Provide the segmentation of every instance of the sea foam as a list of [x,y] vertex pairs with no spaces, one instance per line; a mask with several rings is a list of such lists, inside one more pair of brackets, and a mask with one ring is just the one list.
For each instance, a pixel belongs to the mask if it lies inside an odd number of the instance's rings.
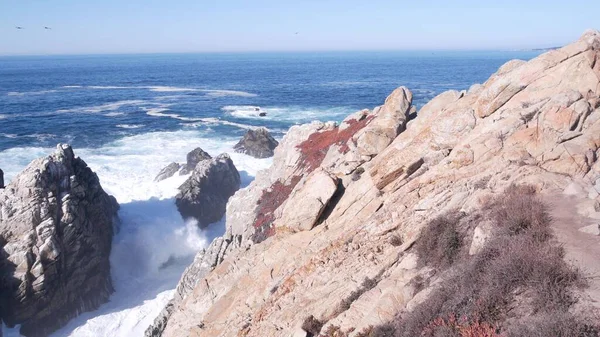
[[[148,133],[124,138],[95,149],[74,148],[75,153],[86,161],[92,170],[96,172],[104,189],[116,197],[121,205],[119,213],[122,223],[113,240],[111,255],[111,272],[116,291],[108,302],[95,311],[82,314],[52,336],[101,336],[141,336],[171,297],[179,279],[197,251],[207,246],[213,238],[224,233],[224,220],[201,232],[193,222],[183,222],[173,202],[178,187],[187,177],[178,175],[157,183],[153,182],[155,175],[170,162],[184,162],[187,152],[199,146],[212,155],[217,155],[223,152],[229,153],[241,174],[244,186],[248,184],[257,171],[267,168],[271,163],[271,159],[257,159],[232,151],[237,139],[224,137],[220,138],[207,138],[204,133],[197,131],[177,131]],[[49,155],[54,149],[29,147],[10,149],[0,152],[0,166],[5,172],[6,180],[10,181],[33,159]],[[12,160],[4,162],[8,157]]]

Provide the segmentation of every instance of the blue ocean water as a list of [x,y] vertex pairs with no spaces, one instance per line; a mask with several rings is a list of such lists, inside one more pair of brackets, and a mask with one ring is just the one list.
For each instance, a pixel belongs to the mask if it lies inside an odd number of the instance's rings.
[[[119,138],[157,131],[198,130],[210,136],[241,136],[247,126],[265,126],[280,135],[292,125],[313,120],[340,120],[350,112],[379,105],[394,88],[404,84],[414,92],[416,105],[420,106],[439,93],[449,89],[467,89],[471,84],[483,82],[505,62],[513,58],[528,59],[536,56],[536,52],[333,52],[327,53],[189,54],[147,55],[10,57],[0,57],[0,151],[16,147],[48,147],[60,142],[70,143],[77,147],[98,147]],[[258,117],[255,106],[268,113],[266,117]]]

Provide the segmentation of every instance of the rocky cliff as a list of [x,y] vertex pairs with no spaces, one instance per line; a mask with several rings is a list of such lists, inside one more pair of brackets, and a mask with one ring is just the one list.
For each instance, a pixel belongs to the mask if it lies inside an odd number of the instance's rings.
[[35,160],[4,189],[0,189],[0,267],[1,319],[9,326],[21,324],[21,334],[28,336],[46,336],[80,313],[95,309],[107,300],[113,290],[111,285],[109,258],[113,233],[113,227],[117,225],[117,213],[119,206],[113,197],[104,192],[96,175],[83,160],[75,156],[70,146],[60,144],[55,153],[46,158]]
[[[504,65],[483,84],[471,87],[468,91],[448,91],[434,98],[410,120],[412,95],[406,87],[397,88],[377,109],[360,111],[346,118],[341,124],[317,123],[292,127],[276,149],[272,167],[260,173],[248,188],[238,191],[227,204],[227,232],[199,254],[181,279],[175,297],[148,331],[146,336],[309,336],[319,334],[333,336],[359,336],[359,331],[405,317],[426,299],[446,275],[418,262],[429,254],[422,252],[429,228],[449,228],[446,223],[465,223],[467,229],[450,242],[465,241],[466,255],[478,256],[490,232],[484,209],[501,203],[497,197],[525,184],[544,200],[552,200],[558,241],[582,234],[588,249],[600,249],[600,239],[579,231],[600,217],[600,164],[598,160],[600,141],[600,32],[588,31],[576,43],[548,52],[528,62],[513,60]],[[591,279],[579,302],[599,307],[600,283]],[[577,240],[564,241],[567,257],[577,252],[579,267],[598,268],[582,264],[589,252],[580,250]],[[505,309],[513,318],[516,309]]]

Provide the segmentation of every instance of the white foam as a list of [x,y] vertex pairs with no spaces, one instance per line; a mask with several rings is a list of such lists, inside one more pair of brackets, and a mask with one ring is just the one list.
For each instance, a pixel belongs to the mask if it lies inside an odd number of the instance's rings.
[[113,117],[125,115],[125,113],[121,112],[112,112],[104,114],[104,116],[111,117]]
[[[249,184],[249,176],[254,176],[256,172],[269,166],[272,159],[256,159],[233,151],[233,146],[238,140],[234,138],[207,138],[200,131],[178,131],[149,133],[124,138],[95,149],[73,149],[98,175],[104,189],[115,196],[121,205],[119,214],[122,221],[121,229],[114,239],[111,255],[111,271],[116,291],[109,302],[96,311],[84,314],[74,319],[65,327],[52,335],[85,337],[100,336],[141,336],[171,297],[174,289],[183,271],[198,250],[207,245],[213,237],[223,233],[223,222],[210,226],[208,231],[201,232],[191,223],[184,223],[176,210],[173,199],[179,185],[188,177],[176,175],[159,183],[153,183],[154,175],[171,162],[182,162],[190,150],[199,146],[212,155],[228,152],[242,176],[243,184]],[[32,160],[47,155],[54,149],[52,148],[13,148],[0,152],[0,166],[4,170],[7,183]]]
[[7,138],[12,138],[10,139],[18,138],[18,135],[14,134],[2,133],[0,133],[0,136]]
[[78,85],[70,85],[66,86],[62,86],[62,88],[82,88],[82,86]]
[[143,125],[137,124],[117,124],[116,127],[127,129],[135,129],[143,127]]
[[[334,108],[309,108],[292,106],[276,107],[260,107],[249,105],[230,105],[220,108],[224,113],[238,118],[247,119],[259,119],[283,121],[295,123],[302,122],[309,122],[313,120],[330,120],[342,119],[349,114],[354,112],[352,109],[340,107]],[[260,116],[261,111],[267,114],[265,116]],[[260,111],[255,111],[257,107]]]
[[169,109],[165,107],[160,107],[156,108],[141,108],[146,111],[146,114],[150,116],[161,117],[168,117],[177,119],[181,119],[179,115],[174,113],[170,114],[164,113],[164,111],[169,111]]
[[58,92],[58,90],[41,90],[39,91],[19,92],[9,92],[8,91],[7,96],[16,96],[35,95],[42,95],[50,93]]
[[0,119],[5,119],[9,117],[6,115],[0,114]]
[[243,91],[227,90],[201,90],[206,93],[207,93],[207,96],[216,97],[236,96],[243,97],[255,97],[259,95]]
[[111,111],[115,111],[119,109],[124,106],[132,105],[137,106],[145,104],[153,104],[147,101],[141,100],[123,100],[121,101],[113,102],[100,105],[91,106],[57,110],[56,113],[97,113]]
[[158,92],[189,92],[200,91],[200,89],[191,88],[187,88],[168,86],[149,86],[147,87],[139,87],[141,88],[145,88],[151,90],[149,91]]
[[119,86],[87,86],[86,88],[92,89],[105,90],[124,89],[128,89],[135,88],[137,87]]

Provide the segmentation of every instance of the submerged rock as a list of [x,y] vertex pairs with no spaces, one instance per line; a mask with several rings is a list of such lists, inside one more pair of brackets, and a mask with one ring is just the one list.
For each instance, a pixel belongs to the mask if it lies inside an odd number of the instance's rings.
[[113,290],[111,282],[109,258],[114,226],[118,225],[117,213],[119,206],[114,197],[104,192],[97,176],[82,159],[76,157],[69,145],[58,145],[56,152],[48,157],[35,160],[4,189],[0,191],[0,244],[1,248],[0,267],[1,319],[10,327],[21,323],[20,333],[26,336],[45,336],[64,325],[68,320],[83,312],[93,310],[107,301]]
[[228,200],[240,187],[240,175],[228,154],[222,154],[213,159],[200,161],[193,171],[191,176],[179,188],[180,192],[176,197],[176,205],[183,218],[196,218],[200,227],[204,227],[221,219],[225,213],[226,205]]
[[193,150],[187,154],[187,161],[180,171],[180,175],[184,175],[188,174],[194,170],[198,163],[202,161],[211,159],[212,158],[209,154],[199,147]]
[[238,152],[247,154],[256,158],[266,158],[274,156],[274,150],[279,144],[271,135],[266,128],[262,127],[261,128],[248,130],[241,140],[233,148]]
[[177,163],[173,162],[172,162],[160,171],[154,180],[156,182],[158,182],[166,179],[171,177],[177,173],[181,167],[181,165]]

